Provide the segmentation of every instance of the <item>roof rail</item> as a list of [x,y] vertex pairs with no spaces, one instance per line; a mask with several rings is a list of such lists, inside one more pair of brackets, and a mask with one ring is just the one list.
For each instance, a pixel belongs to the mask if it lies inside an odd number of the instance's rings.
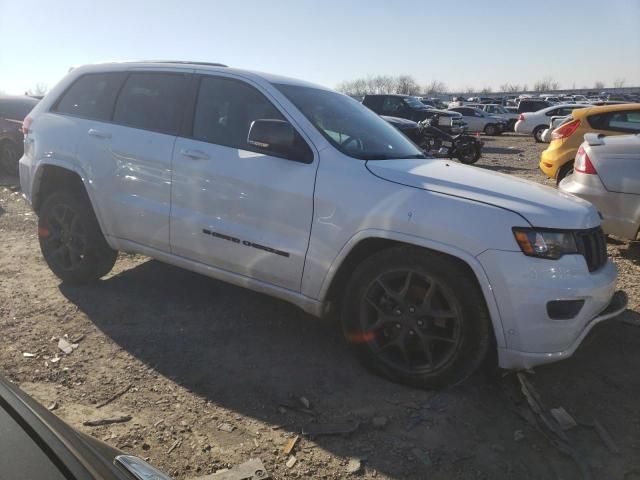
[[141,60],[137,61],[131,61],[125,63],[162,63],[175,64],[198,65],[218,67],[227,67],[229,66],[221,63],[209,62],[195,61],[171,60]]

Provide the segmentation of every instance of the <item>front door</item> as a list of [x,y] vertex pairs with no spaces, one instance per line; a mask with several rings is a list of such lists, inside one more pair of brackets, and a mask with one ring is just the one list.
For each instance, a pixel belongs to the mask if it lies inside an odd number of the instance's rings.
[[172,199],[170,227],[172,253],[212,266],[293,290],[299,291],[313,214],[313,196],[317,159],[307,163],[260,153],[246,142],[251,122],[260,119],[287,119],[261,91],[244,81],[221,76],[201,76],[192,124],[187,138],[179,137],[176,142],[173,158]]

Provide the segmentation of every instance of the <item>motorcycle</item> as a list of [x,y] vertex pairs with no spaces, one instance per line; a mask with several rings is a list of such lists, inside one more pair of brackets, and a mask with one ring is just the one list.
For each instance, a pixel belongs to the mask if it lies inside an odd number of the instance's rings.
[[481,156],[481,150],[484,143],[477,138],[473,136],[463,133],[456,135],[451,135],[438,128],[440,125],[440,118],[437,114],[430,118],[418,123],[419,127],[419,141],[418,145],[426,152],[434,157],[443,158],[457,158],[461,163],[468,164],[472,164],[477,162]]

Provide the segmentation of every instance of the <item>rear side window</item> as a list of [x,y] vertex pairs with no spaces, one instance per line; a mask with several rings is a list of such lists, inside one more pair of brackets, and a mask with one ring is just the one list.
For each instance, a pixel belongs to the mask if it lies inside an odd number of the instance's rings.
[[65,92],[54,107],[53,111],[60,113],[91,119],[109,121],[113,108],[113,104],[119,88],[126,74],[122,72],[109,72],[111,73],[90,74],[84,75],[75,81],[71,87]]
[[286,120],[274,106],[259,92],[254,88],[239,81],[212,77],[203,77],[199,89],[193,124],[193,139],[246,150],[254,150],[247,143],[247,138],[250,126],[254,120],[263,119],[269,119]]
[[186,76],[181,74],[161,73],[131,73],[127,79],[119,95],[112,120],[116,123],[136,128],[174,135],[177,134],[181,123],[185,101],[187,97],[188,81]]
[[640,111],[620,111],[616,112],[609,112],[590,116],[588,120],[592,128],[602,130],[609,130],[633,133],[640,133]]

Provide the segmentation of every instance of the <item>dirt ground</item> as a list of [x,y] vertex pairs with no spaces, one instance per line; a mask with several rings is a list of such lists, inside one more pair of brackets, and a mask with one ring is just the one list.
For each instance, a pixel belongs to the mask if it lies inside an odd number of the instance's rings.
[[[81,431],[148,460],[179,480],[202,476],[258,456],[273,478],[346,478],[353,469],[360,478],[395,479],[583,478],[576,463],[583,463],[595,479],[640,479],[640,328],[632,323],[640,321],[640,242],[610,241],[608,249],[620,271],[619,285],[629,293],[630,308],[621,318],[598,326],[571,359],[539,368],[527,376],[547,407],[564,407],[578,422],[600,421],[621,451],[614,455],[594,430],[581,425],[566,432],[575,459],[557,450],[545,428],[536,428],[515,376],[486,368],[463,386],[440,392],[424,392],[393,384],[369,374],[353,359],[333,322],[312,318],[287,303],[135,255],[121,255],[112,273],[94,286],[73,287],[60,284],[41,259],[36,234],[36,218],[22,202],[13,179],[1,178],[0,199],[0,371],[47,407],[56,402],[55,413]],[[507,135],[487,139],[480,167],[547,183],[536,168],[542,147],[529,138]],[[347,435],[302,437],[293,450],[297,462],[289,469],[283,445],[310,423],[357,422],[357,430]],[[97,427],[84,427],[82,421],[131,414],[130,422]],[[79,346],[67,356],[57,349],[58,338],[66,335]],[[99,405],[127,387],[127,391],[104,406]],[[302,396],[311,403],[306,409],[299,400]]]

